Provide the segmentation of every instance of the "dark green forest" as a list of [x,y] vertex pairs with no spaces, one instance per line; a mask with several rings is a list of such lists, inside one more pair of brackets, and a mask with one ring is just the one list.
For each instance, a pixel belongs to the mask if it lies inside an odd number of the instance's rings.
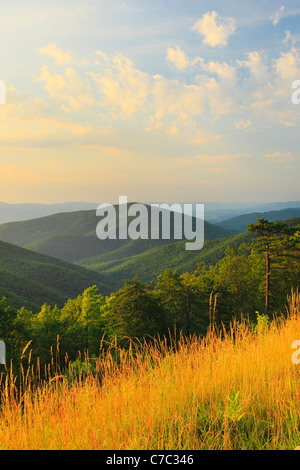
[[[237,246],[227,246],[224,256],[212,266],[200,261],[193,271],[180,273],[172,269],[167,269],[150,282],[141,281],[138,276],[130,280],[126,280],[121,288],[106,296],[96,285],[88,287],[79,295],[64,302],[60,307],[51,305],[45,302],[36,313],[26,307],[17,308],[10,306],[4,296],[0,302],[0,339],[5,341],[7,349],[7,364],[10,360],[18,364],[25,346],[30,342],[27,352],[30,351],[31,360],[38,360],[41,365],[48,364],[52,354],[59,363],[63,364],[65,360],[74,361],[78,358],[78,354],[88,354],[90,358],[98,357],[101,349],[114,342],[121,347],[128,347],[131,341],[150,341],[157,336],[166,337],[177,335],[205,335],[209,326],[220,329],[228,327],[234,317],[238,322],[242,317],[248,321],[256,323],[258,315],[284,313],[288,295],[300,286],[300,261],[299,256],[300,226],[293,223],[269,222],[262,218],[248,227],[250,238],[248,243],[243,243]],[[269,308],[266,312],[266,299]]]

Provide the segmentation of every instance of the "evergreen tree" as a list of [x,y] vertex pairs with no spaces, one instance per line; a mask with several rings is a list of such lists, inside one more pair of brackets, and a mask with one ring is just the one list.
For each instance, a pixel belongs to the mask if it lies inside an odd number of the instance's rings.
[[260,251],[264,253],[266,262],[265,287],[265,314],[268,315],[270,308],[271,282],[272,269],[278,267],[278,263],[283,262],[296,256],[300,241],[300,226],[290,226],[283,222],[278,221],[270,222],[264,218],[257,219],[257,224],[251,224],[247,226],[248,230],[249,231],[257,235],[256,245]]

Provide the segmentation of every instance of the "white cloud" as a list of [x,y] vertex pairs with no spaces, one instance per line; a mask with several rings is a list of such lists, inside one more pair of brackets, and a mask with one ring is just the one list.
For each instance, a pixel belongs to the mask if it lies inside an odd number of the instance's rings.
[[238,61],[239,66],[248,68],[252,79],[259,85],[267,84],[270,80],[270,75],[267,66],[263,63],[261,55],[258,51],[252,51],[247,54],[248,60],[242,61]]
[[276,26],[279,22],[281,18],[285,7],[282,5],[272,18],[271,17],[273,25]]
[[235,67],[232,66],[225,62],[222,63],[210,61],[207,65],[202,61],[201,65],[204,70],[211,73],[215,74],[222,80],[226,81],[231,84],[236,86],[236,71]]
[[59,73],[52,74],[49,70],[48,66],[44,65],[42,69],[39,77],[36,78],[36,81],[44,82],[44,87],[48,92],[51,99],[57,102],[65,102],[68,104],[69,108],[64,105],[62,109],[66,111],[70,108],[74,111],[79,111],[85,106],[90,106],[94,104],[94,99],[91,93],[90,86],[88,79],[81,77],[73,68],[66,68],[63,74],[57,74]]
[[179,46],[176,46],[176,48],[168,48],[167,55],[167,60],[168,60],[174,64],[178,70],[182,70],[186,69],[189,65],[189,61],[184,51],[181,50]]
[[291,41],[292,46],[295,46],[296,40],[294,36],[292,36],[290,31],[288,30],[286,31],[285,32],[285,37],[283,41],[283,44],[288,44],[289,41]]
[[286,158],[291,156],[293,154],[289,153],[283,153],[279,152],[275,152],[273,153],[267,154],[266,153],[265,158]]
[[175,79],[171,80],[161,75],[152,75],[136,69],[130,61],[124,57],[119,55],[111,57],[105,68],[98,71],[89,73],[89,75],[96,84],[99,92],[102,97],[102,105],[116,118],[139,117],[139,126],[146,124],[147,128],[164,128],[169,129],[179,123],[185,126],[193,118],[202,114],[204,110],[207,93],[204,85],[187,85]]
[[297,56],[297,51],[293,49],[286,53],[282,53],[278,59],[274,60],[276,73],[278,77],[284,81],[293,81],[297,77],[299,73],[299,69],[298,64],[299,60]]
[[249,157],[249,154],[243,153],[239,153],[235,154],[229,154],[213,155],[203,154],[197,155],[196,159],[201,161],[208,162],[210,162],[231,161],[242,158]]
[[241,121],[235,123],[236,130],[237,129],[244,129],[248,128],[251,124],[251,121],[249,120],[245,121],[241,120]]
[[45,55],[47,55],[54,58],[58,66],[59,65],[64,65],[71,62],[72,61],[72,57],[69,53],[65,52],[62,52],[54,43],[50,43],[52,44],[49,44],[45,47],[40,49],[40,54]]
[[215,11],[205,13],[195,24],[192,29],[204,36],[203,42],[210,45],[214,47],[218,45],[222,45],[223,46],[227,44],[228,37],[233,34],[236,28],[234,18],[226,18],[218,17],[217,11]]

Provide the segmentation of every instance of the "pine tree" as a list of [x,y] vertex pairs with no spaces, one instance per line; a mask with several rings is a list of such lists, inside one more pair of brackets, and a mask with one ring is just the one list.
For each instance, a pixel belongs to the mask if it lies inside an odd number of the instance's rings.
[[266,264],[265,298],[265,314],[268,315],[270,308],[271,282],[271,274],[273,269],[280,260],[285,261],[289,258],[297,256],[297,252],[300,242],[300,225],[294,226],[290,226],[286,223],[280,221],[270,222],[264,218],[257,218],[257,224],[251,224],[247,226],[249,232],[255,233],[258,237],[255,244],[256,244],[257,248],[265,254]]

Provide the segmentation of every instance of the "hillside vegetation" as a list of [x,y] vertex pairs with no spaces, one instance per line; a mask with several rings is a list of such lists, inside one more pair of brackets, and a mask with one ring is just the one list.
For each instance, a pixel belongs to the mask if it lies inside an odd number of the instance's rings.
[[124,350],[112,345],[95,361],[84,360],[62,372],[50,366],[47,382],[39,382],[39,368],[32,364],[24,365],[29,349],[23,352],[22,394],[16,395],[13,371],[2,384],[0,420],[0,449],[101,450],[189,450],[190,455],[195,450],[294,450],[300,443],[299,381],[300,377],[300,365],[292,362],[293,342],[300,337],[300,298],[294,295],[290,300],[287,320],[280,316],[268,323],[262,316],[254,326],[245,322],[233,322],[227,333],[211,329],[203,339],[198,337],[182,338],[175,344],[162,340]]
[[78,264],[101,273],[104,273],[117,282],[122,282],[126,279],[133,279],[138,272],[139,278],[145,282],[152,282],[164,269],[171,269],[179,273],[192,272],[196,269],[199,263],[203,263],[208,266],[214,265],[224,257],[227,249],[231,246],[234,250],[244,243],[249,243],[253,238],[252,234],[246,233],[210,241],[205,241],[204,246],[200,251],[186,251],[184,246],[185,242],[182,241],[165,246],[146,251],[139,254],[128,255],[128,251],[122,254],[122,249],[116,250],[110,252],[99,256],[88,258]]
[[52,306],[56,305],[61,306],[69,299],[78,295],[87,288],[95,284],[104,295],[108,295],[116,288],[106,276],[60,260],[24,249],[8,243],[0,242],[0,298],[5,296],[11,306],[18,308],[24,307],[31,309],[35,312],[39,310],[42,304],[46,303]]
[[[171,220],[171,235],[170,239],[164,239],[160,236],[157,240],[152,239],[128,240],[111,239],[99,240],[96,235],[96,228],[100,219],[96,215],[96,210],[90,211],[81,211],[69,213],[63,213],[22,222],[13,222],[0,225],[0,239],[50,256],[54,256],[69,262],[84,264],[84,260],[103,255],[114,251],[121,254],[122,258],[127,257],[148,251],[161,246],[165,246],[171,243],[178,242],[172,235],[173,224]],[[232,235],[236,233],[235,231],[224,229],[212,224],[205,222],[205,240],[212,240]],[[132,218],[128,217],[128,224]],[[119,222],[117,218],[117,228]]]

